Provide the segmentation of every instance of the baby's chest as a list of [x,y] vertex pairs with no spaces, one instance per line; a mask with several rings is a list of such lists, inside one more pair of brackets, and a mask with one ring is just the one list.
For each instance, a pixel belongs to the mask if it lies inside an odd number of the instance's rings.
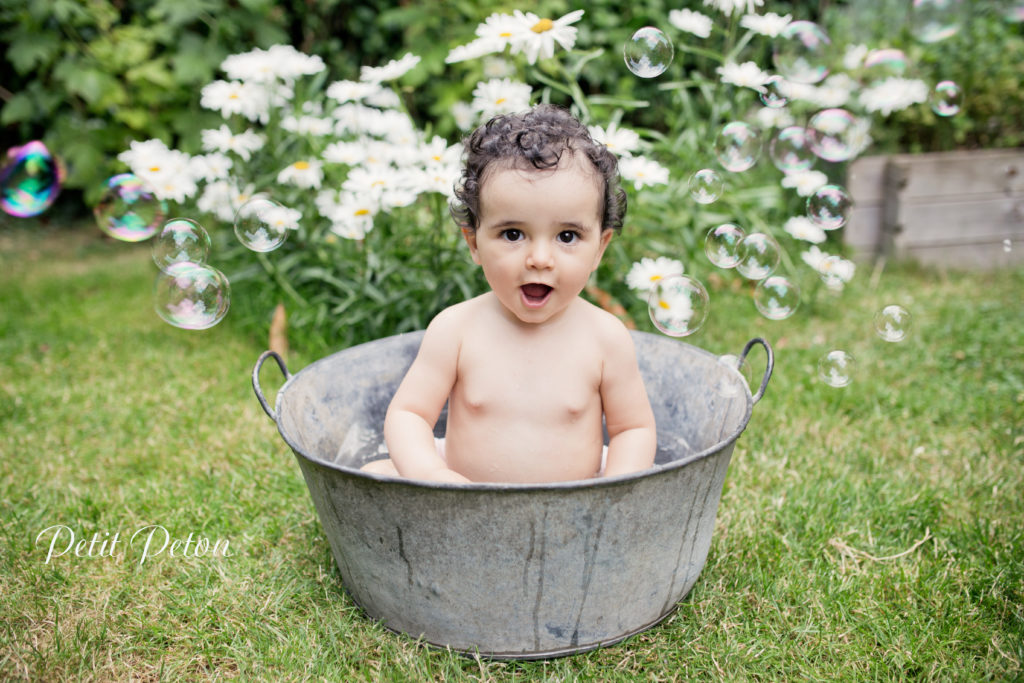
[[497,357],[470,358],[460,363],[457,391],[465,407],[473,410],[572,416],[586,412],[600,406],[601,361],[585,352],[576,352],[543,357],[513,359]]

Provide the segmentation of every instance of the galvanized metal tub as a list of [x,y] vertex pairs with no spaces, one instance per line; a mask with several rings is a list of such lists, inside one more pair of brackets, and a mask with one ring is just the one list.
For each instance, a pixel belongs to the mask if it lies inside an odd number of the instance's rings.
[[[655,467],[645,472],[614,478],[550,484],[441,484],[368,474],[358,469],[383,453],[382,423],[388,404],[420,346],[422,331],[382,339],[337,352],[290,376],[281,358],[269,350],[259,357],[252,375],[258,400],[296,456],[347,591],[367,614],[390,629],[438,646],[495,658],[538,659],[577,653],[618,642],[663,620],[692,588],[705,564],[726,472],[736,440],[748,424],[754,404],[762,397],[773,368],[773,351],[763,339],[751,339],[739,356],[744,359],[754,344],[762,344],[768,359],[760,387],[753,396],[734,368],[712,354],[676,340],[640,332],[633,333],[639,362],[657,422],[658,446]],[[273,357],[286,379],[271,410],[259,384],[259,368]],[[444,415],[434,433],[443,437]]]

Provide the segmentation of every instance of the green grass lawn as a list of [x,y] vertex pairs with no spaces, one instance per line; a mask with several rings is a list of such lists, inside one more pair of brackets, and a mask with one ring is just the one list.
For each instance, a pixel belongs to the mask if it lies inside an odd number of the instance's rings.
[[[969,274],[890,266],[876,281],[866,266],[843,295],[812,294],[795,317],[777,323],[760,318],[747,298],[724,285],[712,290],[713,312],[703,331],[685,341],[721,353],[736,353],[750,336],[765,336],[776,348],[776,374],[733,455],[707,564],[695,588],[666,622],[621,644],[574,657],[531,663],[479,661],[421,645],[367,620],[346,595],[296,462],[253,396],[248,375],[265,342],[247,335],[232,317],[209,331],[189,332],[167,326],[153,313],[150,299],[154,270],[146,246],[111,243],[89,229],[60,229],[8,222],[0,234],[0,679],[48,680],[207,679],[421,680],[950,679],[1013,679],[1024,674],[1024,270]],[[101,544],[46,561],[49,539],[38,535],[56,524],[100,541],[157,524],[183,540],[189,533],[228,543],[228,556],[138,558],[138,552],[99,556]],[[872,313],[889,302],[901,303],[915,315],[912,335],[902,344],[883,343],[872,331]],[[817,379],[816,360],[830,348],[845,348],[858,359],[852,385],[836,390]],[[298,353],[288,361],[293,372],[315,359]],[[268,391],[281,383],[267,367]]]

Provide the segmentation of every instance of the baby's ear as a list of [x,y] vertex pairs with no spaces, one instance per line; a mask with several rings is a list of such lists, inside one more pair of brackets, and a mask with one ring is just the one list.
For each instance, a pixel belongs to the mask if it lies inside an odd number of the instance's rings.
[[472,259],[477,265],[480,265],[480,261],[478,256],[476,234],[475,230],[467,226],[462,226],[461,228],[464,239],[469,247]]

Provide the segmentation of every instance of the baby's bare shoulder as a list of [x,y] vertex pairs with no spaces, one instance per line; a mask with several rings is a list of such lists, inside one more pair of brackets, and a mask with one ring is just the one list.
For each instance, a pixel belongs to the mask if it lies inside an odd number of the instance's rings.
[[617,345],[627,344],[632,347],[632,339],[628,329],[616,316],[597,306],[584,301],[583,312],[589,328],[589,332],[595,335],[596,339],[604,345],[608,344]]

